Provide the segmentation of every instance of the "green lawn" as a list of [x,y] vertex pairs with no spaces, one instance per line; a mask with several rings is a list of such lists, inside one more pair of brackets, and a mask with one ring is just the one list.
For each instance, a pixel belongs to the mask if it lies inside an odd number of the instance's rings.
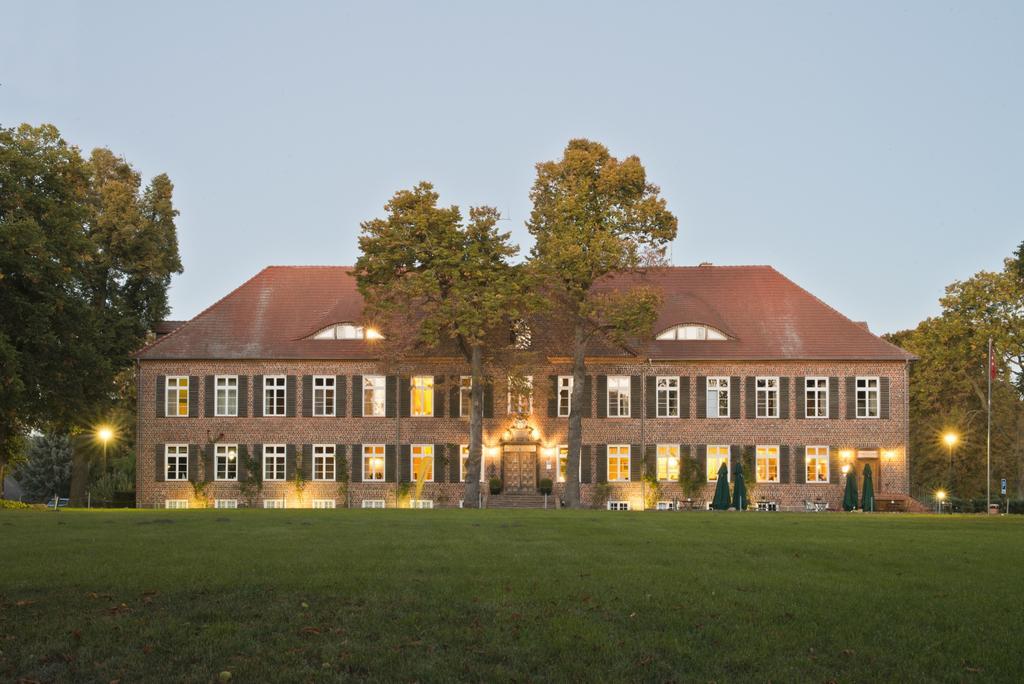
[[413,681],[603,680],[652,681],[1022,681],[1024,673],[1024,518],[837,514],[635,513],[527,511],[203,511],[0,511],[0,681],[209,681],[229,670],[233,682],[357,679]]

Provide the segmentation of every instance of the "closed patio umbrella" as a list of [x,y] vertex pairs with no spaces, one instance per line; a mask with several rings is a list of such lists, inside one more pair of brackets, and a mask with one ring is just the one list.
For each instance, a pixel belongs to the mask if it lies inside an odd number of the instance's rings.
[[851,468],[846,476],[846,482],[843,500],[843,509],[846,511],[852,511],[857,508],[858,500],[855,471]]
[[863,477],[864,477],[863,492],[861,499],[861,507],[863,511],[868,511],[872,512],[875,510],[874,505],[874,496],[871,469],[870,464],[866,464],[864,468]]
[[743,472],[742,461],[737,460],[733,476],[734,484],[734,490],[733,494],[732,507],[739,511],[745,510],[747,506],[748,502],[747,492]]
[[730,505],[730,501],[728,475],[728,469],[726,463],[722,462],[717,475],[717,482],[714,497],[712,503],[712,508],[716,510],[727,510]]

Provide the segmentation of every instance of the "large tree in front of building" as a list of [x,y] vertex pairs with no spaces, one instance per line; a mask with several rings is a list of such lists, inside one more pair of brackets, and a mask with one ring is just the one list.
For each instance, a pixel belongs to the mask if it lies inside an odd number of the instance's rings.
[[654,291],[639,287],[608,293],[595,286],[604,278],[636,269],[660,257],[677,232],[677,218],[668,210],[657,186],[647,181],[646,170],[637,156],[615,159],[604,145],[589,140],[577,139],[570,141],[561,160],[538,163],[531,193],[533,207],[527,226],[535,241],[529,264],[551,298],[558,319],[566,322],[566,334],[571,352],[573,384],[570,402],[565,504],[575,508],[580,505],[578,467],[582,442],[582,419],[586,352],[595,338],[603,337],[618,341],[651,331],[659,299]]
[[[144,189],[139,173],[126,161],[105,149],[97,149],[87,158],[61,137],[55,126],[0,128],[0,449],[0,479],[21,435],[33,427],[71,434],[84,429],[119,403],[117,377],[131,369],[131,353],[141,345],[154,323],[168,314],[167,289],[172,274],[180,272],[171,181],[164,175],[156,176]],[[77,467],[72,494],[84,490],[86,467]]]
[[355,265],[355,277],[365,302],[367,318],[386,321],[388,342],[403,351],[423,355],[453,343],[469,364],[471,381],[469,456],[466,475],[464,505],[475,508],[478,500],[482,450],[483,404],[486,364],[508,345],[510,324],[521,317],[529,300],[523,275],[509,261],[518,251],[496,227],[500,214],[491,207],[470,208],[468,222],[457,207],[438,207],[438,195],[430,183],[422,182],[412,189],[397,192],[385,207],[387,216],[362,223],[359,244],[362,252]]

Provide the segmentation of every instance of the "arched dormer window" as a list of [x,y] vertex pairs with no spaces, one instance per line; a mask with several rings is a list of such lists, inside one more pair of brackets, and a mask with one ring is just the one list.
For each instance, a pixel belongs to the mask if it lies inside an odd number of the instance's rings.
[[350,322],[345,322],[329,326],[319,331],[312,336],[312,339],[323,340],[331,339],[340,340],[365,339],[382,339],[382,335],[373,328],[365,328]]
[[727,336],[717,329],[707,325],[701,324],[684,324],[671,327],[659,333],[656,337],[657,340],[728,340]]

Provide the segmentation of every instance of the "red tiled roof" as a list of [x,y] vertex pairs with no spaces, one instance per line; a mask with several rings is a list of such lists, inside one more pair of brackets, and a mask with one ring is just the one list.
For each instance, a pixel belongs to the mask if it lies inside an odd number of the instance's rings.
[[[642,285],[661,291],[663,302],[654,333],[680,323],[706,323],[729,335],[726,341],[654,341],[630,346],[642,357],[660,360],[908,360],[915,357],[869,332],[866,327],[843,316],[769,266],[704,266],[654,268],[645,273],[616,275],[600,283],[601,289],[616,289]],[[349,266],[271,266],[262,271],[191,320],[164,335],[138,353],[141,359],[362,359],[376,356],[374,342],[364,340],[311,340],[306,338],[329,324],[360,320],[362,302]]]

